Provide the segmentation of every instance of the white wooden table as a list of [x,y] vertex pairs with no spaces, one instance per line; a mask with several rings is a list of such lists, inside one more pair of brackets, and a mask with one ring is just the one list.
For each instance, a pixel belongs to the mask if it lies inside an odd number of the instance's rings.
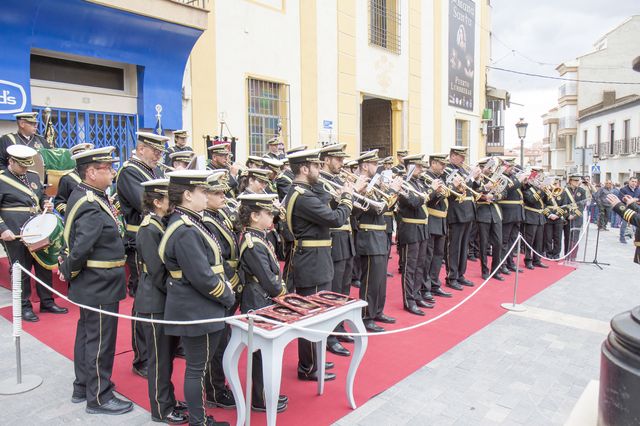
[[[301,320],[295,323],[296,326],[319,331],[300,330],[284,326],[269,330],[253,326],[253,351],[261,350],[262,358],[267,425],[276,425],[277,403],[280,392],[283,353],[286,346],[293,340],[301,338],[320,343],[316,345],[318,364],[318,395],[323,394],[327,337],[340,322],[344,321],[351,326],[353,333],[367,333],[361,317],[362,309],[368,304],[364,301],[359,300]],[[239,376],[238,367],[239,358],[248,341],[248,323],[237,319],[227,320],[233,330],[223,358],[223,368],[234,396],[237,410],[237,425],[242,426],[245,421],[245,399]],[[353,386],[357,369],[366,351],[368,340],[367,336],[354,336],[354,348],[347,376],[346,391],[350,406],[355,410],[356,406],[353,394]]]

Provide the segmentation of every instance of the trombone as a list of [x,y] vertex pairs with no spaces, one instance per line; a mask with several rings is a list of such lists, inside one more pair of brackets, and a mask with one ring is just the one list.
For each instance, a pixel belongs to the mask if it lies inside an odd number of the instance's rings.
[[[354,191],[353,196],[354,199],[353,204],[360,209],[365,210],[369,210],[372,206],[376,211],[381,212],[386,205],[385,203],[368,198]],[[325,186],[325,190],[331,194],[335,199],[340,199],[340,194],[337,192],[342,189],[341,185],[335,182],[325,178],[319,176],[318,180]]]

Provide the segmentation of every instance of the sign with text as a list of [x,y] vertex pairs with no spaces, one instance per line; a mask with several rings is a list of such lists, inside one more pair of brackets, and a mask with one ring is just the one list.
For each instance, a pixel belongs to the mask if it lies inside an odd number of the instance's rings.
[[0,115],[5,114],[12,114],[24,111],[27,99],[25,90],[22,86],[14,82],[4,80],[0,80]]
[[449,0],[449,32],[448,67],[449,71],[448,88],[448,104],[452,106],[473,111],[474,103],[475,38],[475,3],[471,0]]

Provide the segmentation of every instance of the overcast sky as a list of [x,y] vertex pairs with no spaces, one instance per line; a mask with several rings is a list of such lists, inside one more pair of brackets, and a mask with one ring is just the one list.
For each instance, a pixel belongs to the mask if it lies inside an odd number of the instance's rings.
[[[491,66],[545,75],[559,76],[554,68],[560,63],[571,60],[592,50],[593,43],[633,14],[640,14],[640,0],[491,0],[492,10],[492,39]],[[489,85],[510,91],[512,101],[525,106],[513,105],[507,110],[504,124],[507,147],[519,144],[515,124],[521,116],[529,123],[526,142],[541,141],[543,130],[541,115],[557,104],[557,89],[563,81],[522,76],[495,70],[489,70]]]

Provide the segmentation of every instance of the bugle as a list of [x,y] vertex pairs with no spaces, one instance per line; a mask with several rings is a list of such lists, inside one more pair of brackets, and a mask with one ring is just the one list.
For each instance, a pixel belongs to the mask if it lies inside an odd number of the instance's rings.
[[[467,185],[463,177],[459,175],[458,171],[456,170],[455,170],[451,173],[450,173],[446,180],[447,186],[453,186],[453,183],[455,176],[460,176],[461,180],[460,187],[461,185],[463,189],[468,190],[477,198],[480,198],[482,194],[474,190]],[[465,196],[461,194],[463,198]]]
[[[358,207],[359,209],[366,210],[373,208],[377,211],[382,211],[386,204],[382,202],[371,199],[360,194],[356,192],[353,192],[354,206]],[[326,189],[335,199],[339,200],[340,198],[339,190],[342,190],[342,186],[336,182],[320,177],[317,179],[324,185]]]
[[[443,188],[445,192],[445,196],[448,196],[453,195],[460,198],[464,198],[462,197],[466,196],[454,190],[446,185],[445,182],[441,182],[443,183],[442,188]],[[420,177],[422,179],[427,183],[432,186],[434,182],[436,180],[441,180],[438,178],[433,178],[424,172]]]

